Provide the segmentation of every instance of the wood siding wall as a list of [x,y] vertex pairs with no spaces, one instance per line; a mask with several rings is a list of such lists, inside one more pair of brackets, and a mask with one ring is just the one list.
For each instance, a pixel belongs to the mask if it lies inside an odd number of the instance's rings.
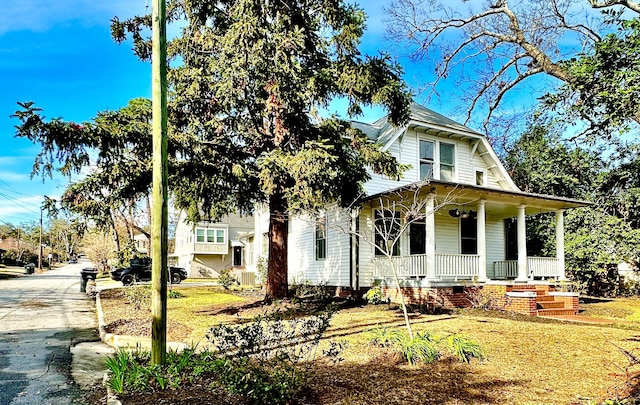
[[340,286],[349,287],[350,281],[350,250],[349,246],[350,240],[349,235],[341,229],[348,230],[350,218],[346,211],[335,208],[327,210],[327,222],[326,259],[315,260],[315,218],[307,216],[297,217],[290,221],[289,230],[289,260],[288,277],[290,284],[308,282],[313,285],[324,284],[332,286]]

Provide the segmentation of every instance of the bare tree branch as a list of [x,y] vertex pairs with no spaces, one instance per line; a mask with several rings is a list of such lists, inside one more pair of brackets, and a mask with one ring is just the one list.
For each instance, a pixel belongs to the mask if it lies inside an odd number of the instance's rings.
[[623,6],[640,14],[640,3],[628,0],[604,0],[600,1],[596,0],[588,0],[591,6],[596,9],[610,7],[614,6],[619,5]]
[[[619,5],[640,13],[640,4],[629,0],[560,0],[511,2],[507,0],[476,2],[444,0],[393,0],[387,10],[387,34],[394,42],[410,45],[400,49],[408,49],[413,60],[437,60],[434,78],[429,86],[429,95],[439,94],[437,87],[443,86],[446,79],[452,76],[459,78],[456,88],[458,97],[467,103],[467,121],[478,114],[484,115],[483,127],[487,128],[493,116],[501,106],[506,94],[531,77],[543,73],[559,81],[549,82],[546,86],[556,86],[570,81],[572,77],[561,62],[588,50],[601,39],[601,22],[591,10]],[[538,85],[537,90],[544,94],[545,90]],[[479,101],[486,100],[486,104]]]

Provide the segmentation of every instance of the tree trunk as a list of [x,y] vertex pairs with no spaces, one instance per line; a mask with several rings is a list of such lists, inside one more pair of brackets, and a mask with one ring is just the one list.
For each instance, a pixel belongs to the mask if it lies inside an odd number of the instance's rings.
[[288,265],[287,261],[288,237],[288,223],[286,219],[286,203],[281,193],[277,193],[270,196],[269,203],[269,256],[265,300],[269,301],[286,297],[288,289]]

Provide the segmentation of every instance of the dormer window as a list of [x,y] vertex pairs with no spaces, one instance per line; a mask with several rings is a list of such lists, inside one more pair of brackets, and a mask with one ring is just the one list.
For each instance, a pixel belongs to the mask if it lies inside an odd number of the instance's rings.
[[420,180],[433,179],[434,155],[434,141],[420,140],[420,157],[419,161],[420,169]]
[[438,140],[433,140],[419,139],[419,170],[420,180],[425,180],[434,179],[453,182],[456,180],[455,144],[451,143],[441,142]]

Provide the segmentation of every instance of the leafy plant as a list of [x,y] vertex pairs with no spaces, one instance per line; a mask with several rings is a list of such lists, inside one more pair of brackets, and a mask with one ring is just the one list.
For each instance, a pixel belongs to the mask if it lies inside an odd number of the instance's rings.
[[233,285],[238,283],[237,279],[231,274],[231,270],[227,268],[221,271],[219,276],[218,281],[224,288],[226,290],[227,290]]
[[251,323],[234,326],[223,324],[210,328],[207,338],[216,349],[216,353],[222,361],[217,366],[221,381],[229,392],[249,399],[251,403],[260,404],[266,403],[275,404],[289,403],[306,385],[309,377],[308,370],[322,336],[328,327],[330,319],[334,311],[331,306],[319,314],[303,318],[283,319],[279,312],[258,317]]
[[258,282],[262,284],[265,284],[267,279],[268,267],[268,262],[265,256],[259,256],[256,263],[256,269],[258,277]]
[[469,363],[472,358],[482,359],[486,359],[486,354],[483,348],[478,344],[469,339],[468,337],[456,334],[451,334],[446,339],[448,347],[452,354],[457,357],[459,361]]
[[364,298],[368,303],[376,305],[380,304],[385,302],[385,298],[380,284],[377,280],[372,287],[365,293]]
[[168,298],[173,298],[171,299],[178,298],[184,297],[184,294],[181,293],[181,292],[173,290],[172,290],[168,292]]
[[418,363],[432,363],[438,360],[441,356],[440,346],[442,345],[443,340],[446,341],[449,351],[461,361],[468,363],[472,357],[482,359],[486,358],[484,351],[479,345],[468,338],[464,336],[455,334],[450,335],[445,339],[438,339],[428,332],[417,332],[412,338],[398,329],[380,326],[370,330],[370,342],[376,345],[393,349],[400,356],[410,365],[415,365]]

